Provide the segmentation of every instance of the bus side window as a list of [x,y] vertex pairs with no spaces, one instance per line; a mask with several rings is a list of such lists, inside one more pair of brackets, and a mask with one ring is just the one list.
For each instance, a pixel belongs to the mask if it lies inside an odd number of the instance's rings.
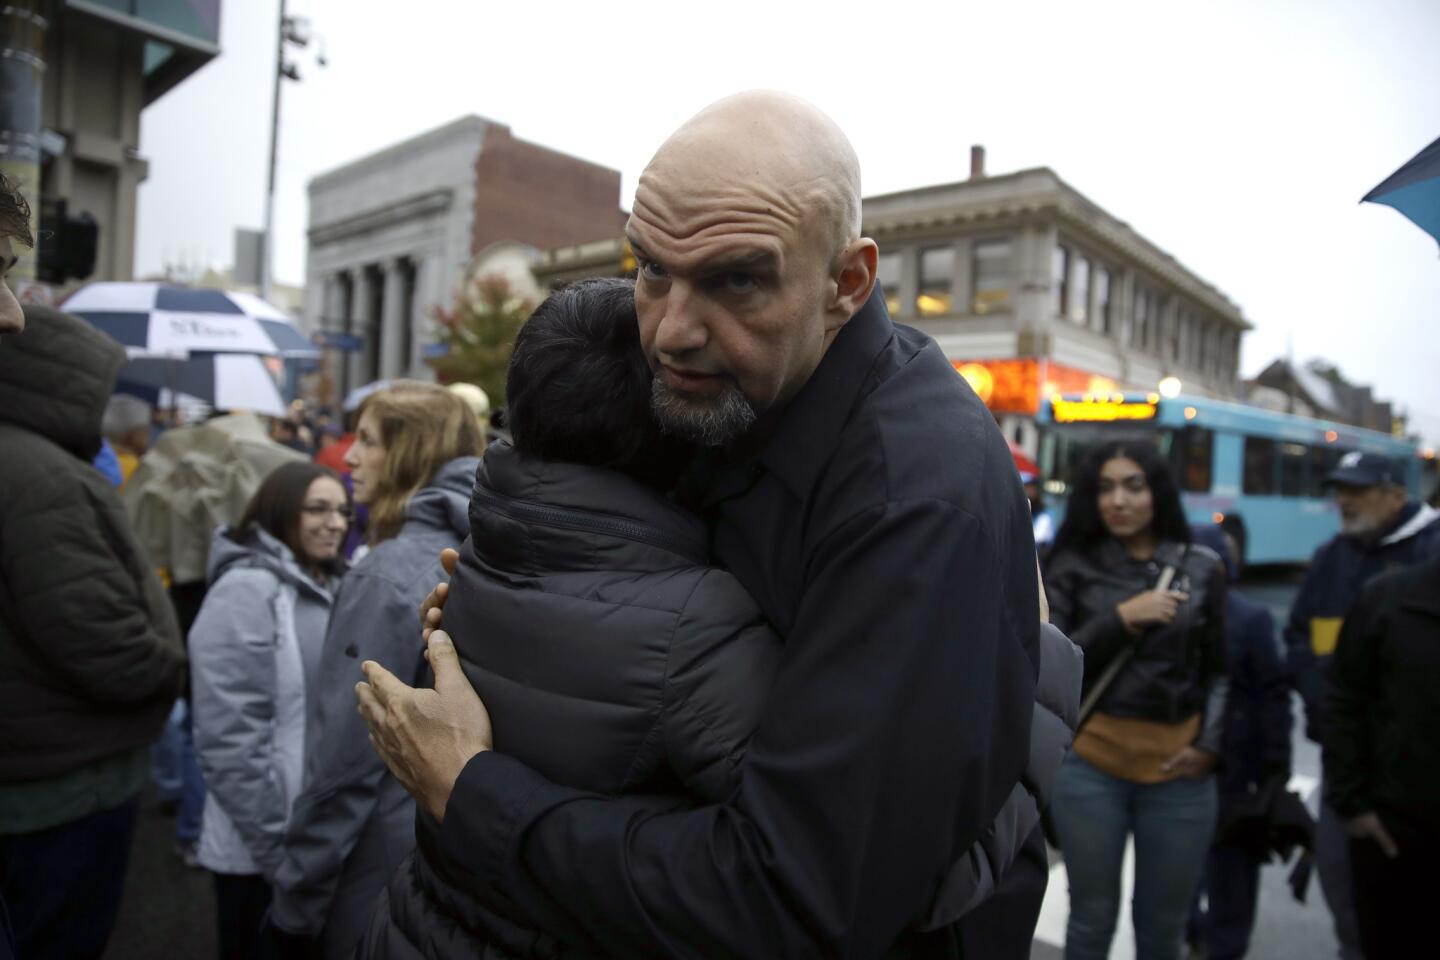
[[1172,469],[1183,492],[1208,493],[1212,485],[1214,436],[1212,430],[1191,426],[1178,431],[1174,439],[1171,454]]
[[1249,495],[1273,495],[1276,491],[1276,453],[1274,440],[1250,436],[1244,439],[1243,493]]
[[1309,469],[1306,495],[1313,498],[1324,498],[1327,494],[1324,484],[1325,478],[1332,466],[1330,451],[1327,447],[1317,446],[1309,448]]
[[1281,496],[1297,497],[1305,495],[1305,468],[1310,449],[1301,444],[1283,441],[1280,445],[1280,492]]

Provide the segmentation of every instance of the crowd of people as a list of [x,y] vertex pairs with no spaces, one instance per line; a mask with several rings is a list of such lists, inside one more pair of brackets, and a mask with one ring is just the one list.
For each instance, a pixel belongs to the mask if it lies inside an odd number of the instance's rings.
[[[1378,458],[1352,455],[1331,476],[1343,530],[1315,556],[1281,641],[1268,613],[1233,587],[1244,556],[1232,529],[1189,526],[1166,460],[1145,440],[1119,439],[1090,451],[1056,525],[1034,474],[1020,475],[994,420],[928,336],[891,323],[876,284],[876,244],[859,236],[859,166],[842,132],[806,103],[776,94],[743,94],[707,108],[663,144],[641,178],[627,232],[639,277],[576,282],[543,302],[517,335],[507,377],[506,436],[494,438],[478,388],[396,380],[366,395],[343,423],[300,407],[266,425],[243,412],[163,430],[145,401],[112,391],[125,351],[87,324],[56,309],[20,307],[0,288],[0,889],[0,958],[100,957],[116,917],[141,795],[175,807],[177,854],[212,875],[220,957],[728,956],[1027,957],[1050,869],[1045,837],[1063,853],[1070,887],[1066,957],[1107,957],[1119,915],[1123,853],[1134,840],[1134,937],[1144,960],[1244,957],[1255,920],[1259,868],[1273,850],[1310,845],[1345,957],[1400,957],[1422,922],[1420,870],[1440,844],[1432,797],[1440,735],[1429,708],[1440,689],[1440,525]],[[1303,806],[1286,832],[1293,687],[1303,695],[1308,733],[1325,747],[1324,805],[1311,844]],[[19,198],[0,180],[0,269],[29,238],[5,212]]]

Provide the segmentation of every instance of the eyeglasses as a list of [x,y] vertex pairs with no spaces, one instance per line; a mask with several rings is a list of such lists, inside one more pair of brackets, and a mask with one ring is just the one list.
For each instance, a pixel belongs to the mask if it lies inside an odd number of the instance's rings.
[[353,520],[354,512],[347,506],[332,506],[325,504],[305,504],[301,509],[306,516],[322,518],[334,514],[348,524]]

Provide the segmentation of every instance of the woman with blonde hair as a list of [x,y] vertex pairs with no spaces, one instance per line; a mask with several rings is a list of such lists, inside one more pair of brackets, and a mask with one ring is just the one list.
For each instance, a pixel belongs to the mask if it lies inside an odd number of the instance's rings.
[[414,614],[432,585],[444,576],[437,557],[444,547],[458,547],[468,532],[468,503],[485,435],[478,419],[463,399],[435,384],[401,381],[371,395],[360,407],[355,441],[345,459],[352,472],[354,501],[369,507],[369,552],[350,570],[337,595],[316,678],[308,697],[304,783],[287,833],[285,857],[276,875],[268,936],[283,943],[298,940],[318,941],[325,958],[351,956],[385,881],[414,845],[414,803],[371,748],[365,725],[357,713],[354,690],[363,660],[376,660],[413,685],[425,685],[428,672]]

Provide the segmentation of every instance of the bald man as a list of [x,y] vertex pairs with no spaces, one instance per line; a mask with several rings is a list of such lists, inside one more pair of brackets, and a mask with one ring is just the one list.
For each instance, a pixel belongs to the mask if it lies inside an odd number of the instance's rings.
[[[421,804],[420,849],[446,876],[472,878],[476,896],[550,937],[608,957],[1026,956],[1045,879],[1029,759],[1040,642],[1034,546],[1026,501],[996,423],[928,336],[892,323],[876,288],[877,244],[860,236],[860,169],[850,145],[834,123],[805,102],[775,93],[751,93],[720,101],[687,123],[662,146],[641,176],[627,233],[639,265],[635,296],[641,340],[654,371],[653,411],[661,426],[704,447],[680,492],[711,524],[714,560],[738,576],[786,640],[778,674],[728,804],[679,808],[673,799],[597,796],[552,783],[493,748],[488,719],[442,630],[429,635],[435,690],[411,690],[373,662],[356,690],[378,751]],[[1005,911],[971,910],[1021,850],[1033,868]],[[1053,768],[1069,738],[1052,732],[1047,755]],[[1078,659],[1060,636],[1074,669],[1064,683],[1078,689]]]

